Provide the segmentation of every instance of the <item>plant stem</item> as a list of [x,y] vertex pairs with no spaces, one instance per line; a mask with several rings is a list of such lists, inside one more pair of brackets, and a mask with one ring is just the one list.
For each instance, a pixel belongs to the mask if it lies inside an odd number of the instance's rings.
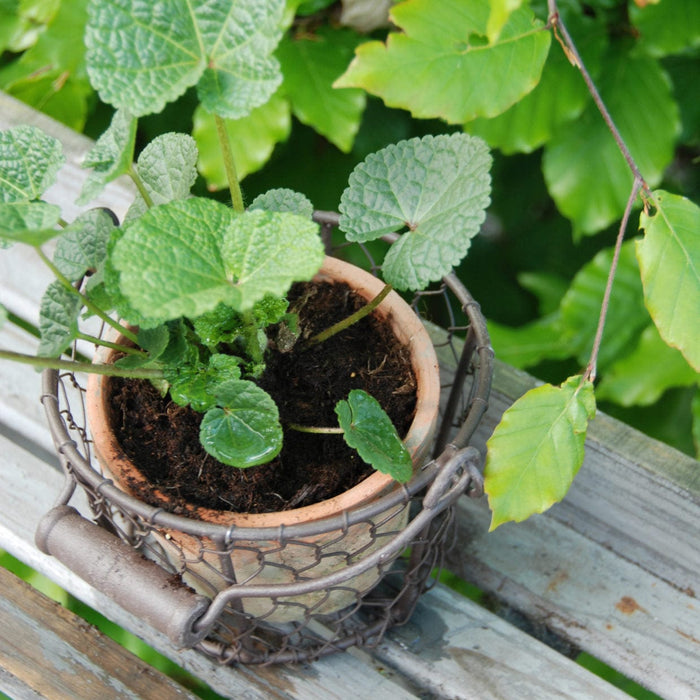
[[342,434],[346,431],[339,427],[323,427],[305,426],[294,423],[288,423],[287,427],[293,430],[300,432],[318,434]]
[[110,342],[97,337],[82,333],[76,333],[76,339],[82,340],[127,354],[139,356],[144,358],[148,358],[148,354],[142,350],[133,347]]
[[561,45],[570,62],[579,69],[590,94],[602,116],[619,149],[626,161],[634,177],[645,191],[649,189],[630,151],[620,133],[600,95],[568,31],[561,19],[556,0],[548,0],[549,24],[552,28],[555,36]]
[[93,314],[97,316],[103,321],[126,337],[134,343],[138,344],[137,337],[133,332],[126,328],[110,317],[92,302],[76,288],[70,282],[44,253],[38,246],[35,249],[41,260],[47,265],[54,275],[64,287],[72,293],[77,295],[85,307]]
[[164,378],[161,370],[153,368],[141,368],[127,369],[119,368],[109,364],[95,364],[87,362],[79,362],[54,358],[46,358],[3,350],[0,350],[0,359],[5,359],[33,366],[40,369],[54,369],[75,372],[79,371],[89,373],[128,378],[159,379]]
[[214,115],[218,139],[221,147],[221,151],[231,196],[233,209],[238,213],[242,213],[244,209],[243,199],[233,157],[231,146],[224,120],[219,115]]
[[595,381],[597,370],[597,360],[602,340],[605,322],[608,312],[613,283],[619,261],[620,252],[633,204],[642,185],[640,178],[635,178],[632,188],[619,229],[602,302],[598,324],[589,362],[584,373],[584,380]]
[[392,290],[392,285],[386,284],[379,294],[358,310],[349,316],[323,331],[317,334],[308,340],[304,347],[306,349],[323,342],[334,335],[349,327],[374,311],[384,299]]
[[137,171],[132,162],[127,173],[134,183],[142,197],[147,207],[150,208],[154,206],[154,203]]

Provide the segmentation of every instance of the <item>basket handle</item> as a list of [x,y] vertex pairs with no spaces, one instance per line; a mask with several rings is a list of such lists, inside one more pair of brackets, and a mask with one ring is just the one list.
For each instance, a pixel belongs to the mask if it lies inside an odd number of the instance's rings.
[[206,630],[195,632],[195,625],[209,607],[209,599],[174,581],[169,573],[115,536],[81,516],[77,510],[67,505],[53,507],[40,521],[35,537],[36,546],[44,553],[55,557],[81,578],[109,597],[126,610],[166,635],[177,648],[191,648],[204,637]]

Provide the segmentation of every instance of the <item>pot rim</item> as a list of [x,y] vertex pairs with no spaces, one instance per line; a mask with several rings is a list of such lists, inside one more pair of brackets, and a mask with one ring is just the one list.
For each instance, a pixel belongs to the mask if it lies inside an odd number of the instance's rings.
[[[375,312],[390,323],[398,340],[408,347],[417,384],[417,399],[415,415],[404,441],[412,455],[414,464],[414,477],[424,465],[431,446],[437,422],[440,397],[440,381],[436,354],[429,336],[419,315],[393,290],[383,301]],[[334,497],[300,508],[268,513],[240,513],[195,506],[190,514],[175,517],[238,528],[271,528],[288,527],[332,518],[356,509],[397,489],[407,490],[386,474],[375,472],[354,487]],[[87,408],[95,453],[104,468],[105,454],[124,455],[114,436],[106,421],[101,428],[98,417],[105,412],[103,388],[110,380],[103,375],[91,374],[88,379]],[[347,281],[361,295],[368,299],[374,298],[385,285],[382,281],[364,270],[341,260],[327,256],[315,280]],[[105,467],[119,484],[119,490],[140,503],[125,482],[125,474],[129,473],[129,480],[146,481],[138,468],[127,459],[119,459],[115,470]],[[107,362],[112,352],[105,348],[99,348],[96,359]]]

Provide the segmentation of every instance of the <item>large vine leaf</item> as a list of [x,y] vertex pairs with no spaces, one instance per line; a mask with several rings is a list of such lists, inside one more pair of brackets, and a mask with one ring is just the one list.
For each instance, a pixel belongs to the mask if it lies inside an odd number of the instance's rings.
[[695,0],[664,0],[658,3],[646,3],[642,6],[631,2],[629,9],[631,21],[639,33],[639,43],[650,56],[661,56],[688,51],[693,46],[700,46],[700,4]]
[[294,115],[303,123],[311,126],[345,153],[350,151],[359,127],[366,100],[364,91],[354,88],[333,89],[333,83],[347,67],[355,48],[362,38],[352,30],[330,30],[321,28],[311,36],[302,35],[282,41],[277,52],[281,64],[284,77],[283,87],[290,101]]
[[491,157],[484,142],[477,137],[457,133],[411,139],[391,145],[369,156],[353,170],[340,202],[340,226],[349,240],[362,242],[375,239],[386,233],[409,228],[391,248],[384,261],[383,270],[386,281],[398,289],[421,289],[445,275],[463,258],[485,218],[485,210],[490,202],[490,174]]
[[279,64],[272,55],[281,37],[281,27],[285,5],[283,0],[172,0],[167,11],[148,0],[123,0],[111,3],[91,0],[85,38],[88,68],[91,80],[105,102],[129,109],[136,116],[158,112],[169,102],[183,94],[186,89],[196,84],[200,101],[204,108],[223,117],[235,119],[245,116],[254,108],[266,102],[281,82]]
[[61,143],[56,139],[46,134],[36,127],[23,125],[0,132],[0,202],[20,202],[38,199],[56,180],[57,173],[65,161]]
[[70,345],[77,336],[78,332],[78,316],[82,307],[82,302],[78,294],[71,292],[62,284],[58,281],[53,281],[45,291],[40,304],[39,321],[40,341],[37,354],[44,357],[55,357],[61,355]]
[[400,438],[390,419],[377,400],[362,390],[351,390],[346,401],[342,400],[337,403],[335,410],[340,426],[344,431],[343,436],[347,444],[358,452],[361,458],[376,469],[391,476],[397,481],[404,483],[410,480],[413,472],[412,460],[410,454]]
[[[197,168],[198,151],[194,139],[186,134],[174,133],[166,133],[157,137],[144,148],[137,160],[136,171],[151,199],[152,205],[162,204],[177,199],[183,199],[188,196],[197,176]],[[142,196],[140,193],[129,210],[127,218],[133,218],[143,213],[148,208]]]
[[[483,137],[492,147],[498,147],[503,153],[530,152],[545,144],[560,125],[575,119],[584,109],[590,98],[579,71],[569,61],[564,52],[557,48],[549,53],[539,82],[533,90],[500,115],[490,118],[480,118],[465,124],[465,131]],[[597,31],[595,20],[567,12],[566,21],[567,29],[575,35],[578,48],[589,72],[596,74],[602,52],[606,45],[605,34]]]
[[691,368],[680,352],[664,343],[654,324],[650,323],[648,327],[644,330],[636,347],[631,353],[615,362],[605,374],[596,390],[596,398],[611,400],[623,406],[642,405],[650,405],[657,401],[667,389],[679,386],[692,386],[700,381],[700,374]]
[[534,514],[543,512],[565,496],[583,461],[585,439],[589,421],[594,417],[596,408],[592,383],[578,375],[568,379],[559,387],[546,384],[529,391],[508,409],[487,444],[487,456],[484,473],[484,485],[492,512],[491,531],[506,521],[520,522]]
[[[648,325],[649,315],[644,305],[640,276],[635,254],[634,241],[628,241],[622,245],[598,360],[598,367],[602,369],[634,347],[643,329]],[[592,348],[608,275],[613,257],[613,248],[608,248],[601,251],[576,274],[560,305],[560,341],[569,347],[583,366],[588,360]]]
[[254,211],[238,215],[221,203],[206,198],[191,198],[167,203],[151,209],[130,224],[113,246],[111,262],[119,277],[118,286],[132,308],[152,325],[183,316],[193,318],[212,310],[221,302],[239,311],[247,311],[267,294],[285,295],[293,281],[311,279],[321,266],[324,253],[317,226],[306,218],[288,213]]
[[[447,0],[437,3],[427,0],[409,0],[391,8],[391,19],[403,32],[391,33],[386,43],[374,41],[361,45],[347,71],[334,83],[338,87],[360,87],[382,98],[388,106],[409,109],[415,118],[439,117],[451,123],[463,123],[480,116],[491,117],[501,113],[534,88],[538,81],[549,49],[551,36],[528,8],[521,8],[512,13],[503,27],[497,40],[490,44],[486,36],[490,12],[489,0],[477,0],[467,3],[457,0]],[[499,76],[489,81],[484,76]]]
[[[24,0],[18,3],[17,12],[32,24],[32,31],[37,32],[36,42],[18,59],[0,70],[0,88],[38,110],[59,120],[78,131],[82,131],[87,115],[90,98],[94,93],[88,79],[85,64],[84,29],[87,18],[86,0],[28,2]],[[6,19],[0,16],[0,25],[5,25]]]
[[77,204],[87,204],[99,194],[109,182],[128,172],[132,164],[135,145],[137,121],[130,113],[124,110],[117,110],[113,116],[109,127],[99,138],[93,147],[86,155],[82,163],[83,167],[92,169],[82,188],[81,192],[77,200]]
[[324,251],[317,224],[305,217],[290,213],[254,210],[237,217],[225,233],[222,246],[227,272],[234,281],[236,295],[234,307],[242,311],[252,308],[254,304],[268,294],[284,296],[294,281],[310,280],[318,271],[323,263]]
[[281,449],[283,436],[276,404],[268,394],[252,382],[245,380],[230,380],[220,386],[217,395],[220,405],[209,410],[205,414],[200,427],[200,440],[205,450],[221,462],[235,467],[246,468],[266,463],[276,456]]
[[650,214],[643,212],[640,218],[640,226],[646,230],[642,240],[638,241],[636,250],[641,272],[645,302],[662,338],[670,345],[679,349],[694,370],[700,371],[700,346],[698,331],[700,301],[700,207],[686,198],[659,190],[652,195],[656,210]]
[[[632,188],[633,176],[595,105],[591,102],[577,120],[563,125],[545,147],[543,170],[548,189],[561,212],[572,220],[575,235],[596,233],[622,216]],[[676,137],[679,131],[679,118],[676,104],[672,97],[669,80],[657,61],[645,56],[632,56],[615,45],[604,58],[605,69],[600,76],[599,91],[632,155],[635,159],[647,183],[652,186],[658,183],[673,156]],[[582,154],[595,154],[595,157],[582,157]]]
[[[285,141],[291,132],[291,108],[288,100],[280,96],[279,92],[273,95],[268,102],[256,108],[247,116],[234,120],[224,119],[225,128],[231,147],[238,177],[241,181],[245,176],[261,168],[269,160],[276,144]],[[198,105],[193,118],[193,136],[197,143],[200,155],[197,168],[206,179],[208,187],[212,190],[228,187],[228,181],[217,135],[214,117]]]

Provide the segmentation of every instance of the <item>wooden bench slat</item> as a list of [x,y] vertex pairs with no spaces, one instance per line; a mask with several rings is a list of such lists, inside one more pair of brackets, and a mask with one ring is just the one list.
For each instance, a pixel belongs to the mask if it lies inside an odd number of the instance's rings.
[[5,673],[0,679],[0,686],[15,697],[26,697],[29,693],[56,700],[65,699],[97,700],[114,697],[137,700],[150,697],[191,698],[196,697],[167,676],[155,670],[80,618],[40,593],[5,569],[0,568],[0,627],[3,631],[0,637],[0,665]]

